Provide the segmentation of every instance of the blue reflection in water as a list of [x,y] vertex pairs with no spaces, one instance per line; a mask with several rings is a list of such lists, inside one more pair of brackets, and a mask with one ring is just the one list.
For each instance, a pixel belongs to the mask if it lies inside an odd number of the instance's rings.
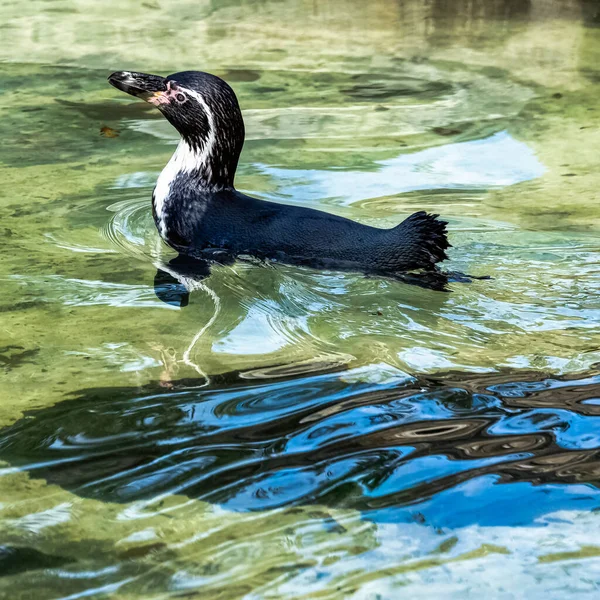
[[224,375],[212,388],[193,388],[194,382],[182,383],[180,389],[165,390],[158,387],[84,390],[76,398],[35,412],[0,432],[0,459],[9,463],[8,470],[20,469],[86,497],[119,502],[138,501],[145,510],[169,494],[185,494],[237,511],[256,511],[301,504],[320,504],[357,509],[375,520],[411,521],[417,515],[438,527],[457,527],[471,523],[507,525],[529,523],[541,515],[564,508],[591,509],[600,503],[600,440],[598,436],[600,407],[588,401],[600,396],[600,374],[593,372],[580,377],[547,378],[535,372],[449,373],[415,378],[383,364],[365,368],[293,375],[280,366],[274,379],[267,372]]
[[545,172],[545,168],[526,144],[515,139],[504,131],[483,139],[444,145],[375,162],[373,170],[366,172],[342,170],[298,170],[259,165],[261,171],[277,180],[280,195],[299,198],[312,202],[324,199],[333,199],[345,205],[361,200],[419,190],[434,189],[481,189],[506,186],[537,178]]

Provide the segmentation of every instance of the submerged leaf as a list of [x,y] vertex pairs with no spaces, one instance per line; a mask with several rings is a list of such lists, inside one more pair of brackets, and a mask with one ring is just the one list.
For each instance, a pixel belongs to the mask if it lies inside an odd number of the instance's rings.
[[107,126],[103,126],[100,130],[100,134],[104,137],[109,138],[114,138],[119,136],[119,131]]

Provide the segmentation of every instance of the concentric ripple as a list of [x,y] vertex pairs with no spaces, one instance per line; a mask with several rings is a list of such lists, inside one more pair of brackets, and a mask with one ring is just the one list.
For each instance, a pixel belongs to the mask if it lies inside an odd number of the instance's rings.
[[113,214],[102,229],[102,235],[107,239],[120,251],[131,257],[142,260],[155,259],[161,254],[162,243],[156,231],[149,208],[150,198],[137,196],[118,201],[106,208]]

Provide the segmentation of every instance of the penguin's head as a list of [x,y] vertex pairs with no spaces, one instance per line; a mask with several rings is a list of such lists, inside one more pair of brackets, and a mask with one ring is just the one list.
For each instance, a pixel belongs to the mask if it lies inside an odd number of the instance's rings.
[[[149,102],[158,108],[172,125],[177,129],[185,143],[195,154],[212,163],[211,168],[221,172],[223,177],[232,179],[244,141],[244,125],[236,95],[228,84],[217,76],[197,71],[180,72],[165,77],[135,72],[124,71],[113,73],[108,79],[109,83],[120,90]],[[218,177],[219,172],[213,174]]]

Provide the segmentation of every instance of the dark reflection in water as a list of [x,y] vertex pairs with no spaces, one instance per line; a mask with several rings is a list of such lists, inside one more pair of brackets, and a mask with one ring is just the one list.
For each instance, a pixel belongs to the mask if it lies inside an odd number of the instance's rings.
[[45,554],[33,548],[0,545],[0,577],[13,575],[29,571],[60,567],[73,561],[68,558]]
[[472,523],[517,523],[560,508],[594,508],[600,501],[600,371],[568,377],[549,377],[535,372],[451,373],[411,378],[391,368],[379,365],[356,370],[328,370],[299,375],[282,368],[224,375],[209,387],[194,387],[194,381],[182,381],[169,390],[159,387],[82,390],[78,397],[32,413],[0,432],[0,459],[80,495],[114,502],[147,501],[149,506],[166,494],[183,494],[238,510],[255,510],[310,503],[357,508],[379,518],[410,519],[416,512],[431,521],[446,525]]
[[[190,294],[197,286],[201,282],[210,276],[212,265],[231,265],[237,259],[219,249],[218,256],[208,260],[201,260],[179,255],[157,269],[154,279],[154,291],[157,297],[164,303],[182,308],[188,306]],[[486,280],[492,278],[488,276],[475,276],[456,271],[444,271],[436,267],[435,269],[416,272],[398,273],[391,275],[384,275],[372,274],[376,277],[380,276],[406,284],[434,291],[450,292],[449,283],[470,283],[474,280]],[[315,266],[308,259],[303,266]],[[260,259],[246,258],[259,263]]]

